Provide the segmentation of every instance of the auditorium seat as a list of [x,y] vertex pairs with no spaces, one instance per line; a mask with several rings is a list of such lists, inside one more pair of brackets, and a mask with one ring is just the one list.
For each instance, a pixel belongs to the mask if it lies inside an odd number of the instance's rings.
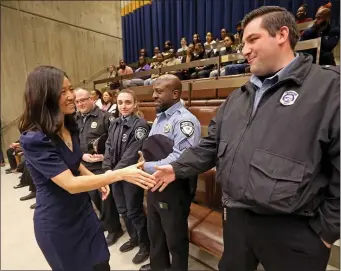
[[190,238],[191,243],[221,258],[223,251],[223,236],[222,217],[222,213],[214,211],[212,212],[200,223],[191,231]]
[[190,214],[188,218],[188,225],[189,237],[191,240],[190,235],[191,237],[191,232],[193,229],[195,227],[205,219],[212,211],[212,210],[204,206],[199,205],[194,203],[192,203],[190,209]]

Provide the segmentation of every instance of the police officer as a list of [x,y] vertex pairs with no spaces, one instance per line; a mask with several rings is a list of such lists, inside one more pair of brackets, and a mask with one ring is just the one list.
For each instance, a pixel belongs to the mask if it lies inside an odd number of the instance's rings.
[[[94,150],[94,142],[103,141],[103,137],[107,136],[108,131],[110,124],[110,120],[114,119],[110,113],[102,112],[94,103],[91,99],[90,94],[87,90],[81,89],[76,89],[75,92],[76,97],[75,101],[78,111],[75,118],[80,130],[79,136],[81,149],[83,152],[83,159],[82,163],[94,174],[99,174],[103,173],[102,166],[103,155],[91,155],[98,150]],[[108,246],[113,245],[124,233],[122,230],[119,218],[119,215],[112,197],[110,196],[104,201],[101,200],[100,191],[94,190],[89,193],[92,200],[97,208],[100,212],[100,218],[104,226],[108,232],[106,239]]]
[[[128,89],[124,89],[118,94],[117,103],[120,117],[114,120],[111,125],[109,131],[109,135],[106,144],[103,166],[103,171],[116,170],[135,164],[139,160],[138,152],[142,147],[143,141],[148,135],[150,129],[146,121],[138,116],[137,100],[134,91]],[[128,252],[139,245],[139,250],[132,260],[133,263],[140,264],[149,258],[149,243],[146,218],[143,207],[144,191],[142,188],[126,182],[116,182],[111,188],[118,211],[125,223],[130,239],[120,247],[120,252]]]
[[[188,259],[189,247],[187,219],[190,211],[190,205],[195,193],[197,178],[194,177],[191,181],[179,181],[172,184],[168,189],[161,193],[153,193],[148,190],[147,201],[147,210],[148,232],[151,244],[150,249],[150,264],[142,266],[140,270],[188,270]],[[157,112],[157,117],[154,122],[148,139],[144,142],[143,151],[144,157],[147,162],[144,165],[144,170],[150,174],[155,172],[155,165],[164,165],[177,160],[180,155],[187,149],[198,144],[201,136],[201,127],[199,122],[196,117],[189,112],[182,104],[180,100],[182,88],[181,81],[174,75],[167,74],[159,77],[153,84],[153,96]],[[170,255],[171,253],[172,261],[170,261]]]
[[160,168],[155,175],[159,181],[154,190],[162,190],[175,179],[198,174],[216,166],[217,170],[217,180],[222,186],[224,210],[224,252],[219,264],[219,270],[239,270],[244,271],[255,270],[260,261],[267,271],[306,270],[324,271],[328,262],[331,246],[340,236],[340,74],[334,67],[323,67],[313,64],[311,56],[293,52],[300,34],[299,33],[293,15],[282,7],[262,7],[247,14],[244,19],[243,53],[250,65],[252,75],[249,82],[231,94],[228,100],[223,103],[209,126],[209,136],[201,141],[199,145],[188,150],[175,162]]

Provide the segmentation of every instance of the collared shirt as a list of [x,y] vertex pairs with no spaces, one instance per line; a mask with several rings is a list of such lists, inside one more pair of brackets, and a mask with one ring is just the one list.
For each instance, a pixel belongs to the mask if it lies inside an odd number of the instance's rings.
[[296,54],[295,58],[285,67],[279,71],[274,75],[268,78],[267,78],[262,82],[256,75],[252,75],[250,79],[250,82],[257,88],[254,102],[252,115],[254,115],[261,99],[268,89],[284,78],[288,73],[293,65],[298,59],[298,54]]
[[201,136],[201,128],[200,123],[197,118],[182,105],[180,101],[169,108],[164,112],[157,114],[157,118],[154,122],[149,135],[150,136],[157,134],[161,134],[166,136],[174,141],[173,152],[166,157],[166,158],[159,161],[146,162],[144,165],[144,170],[151,174],[155,172],[155,165],[161,166],[162,165],[166,165],[172,162],[177,160],[184,151],[189,148],[198,144],[200,140]]

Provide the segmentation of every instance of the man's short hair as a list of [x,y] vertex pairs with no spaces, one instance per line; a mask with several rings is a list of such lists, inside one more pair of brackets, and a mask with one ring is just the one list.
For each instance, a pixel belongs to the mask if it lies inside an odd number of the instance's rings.
[[277,30],[278,32],[282,26],[287,26],[289,30],[289,39],[291,48],[294,50],[297,43],[299,39],[299,31],[298,31],[294,15],[282,7],[276,6],[264,6],[259,8],[252,11],[245,16],[243,20],[243,26],[244,28],[253,20],[260,17],[263,17],[262,22],[262,27],[269,32],[270,36],[275,37]]
[[235,41],[235,36],[231,33],[227,33],[226,36],[227,38],[228,36],[233,43],[234,45]]

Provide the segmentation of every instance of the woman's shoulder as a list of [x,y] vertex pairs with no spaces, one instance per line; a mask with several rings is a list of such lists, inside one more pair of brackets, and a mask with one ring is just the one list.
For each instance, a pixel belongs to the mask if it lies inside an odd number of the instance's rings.
[[27,131],[23,133],[22,133],[20,137],[20,143],[23,148],[24,149],[41,148],[45,148],[49,146],[52,146],[52,142],[51,138],[41,131]]

